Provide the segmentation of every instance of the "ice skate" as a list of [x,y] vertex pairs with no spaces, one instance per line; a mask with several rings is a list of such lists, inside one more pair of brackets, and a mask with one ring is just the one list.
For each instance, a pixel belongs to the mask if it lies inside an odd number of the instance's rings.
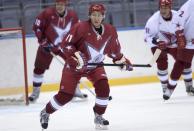
[[164,94],[167,88],[167,84],[162,84],[162,88],[163,94]]
[[166,100],[168,100],[171,96],[174,90],[175,89],[169,89],[167,88],[163,95],[163,99]]
[[39,97],[40,92],[40,88],[36,87],[33,87],[33,91],[31,95],[28,97],[30,98],[28,98],[31,103],[37,102],[36,101]]
[[49,117],[49,115],[46,111],[46,109],[43,109],[40,114],[40,122],[42,129],[42,130],[47,129],[48,125]]
[[108,129],[109,121],[104,119],[102,115],[99,115],[95,113],[95,120],[94,118],[95,128],[98,130],[107,130]]
[[186,93],[190,96],[194,96],[194,92],[193,81],[189,81],[189,82],[185,80],[184,83],[185,81]]
[[187,94],[190,96],[194,96],[194,88],[191,86],[187,86],[186,89]]
[[82,93],[79,87],[80,86],[77,86],[74,94],[74,97],[77,97],[82,99],[86,99],[88,97],[87,94]]

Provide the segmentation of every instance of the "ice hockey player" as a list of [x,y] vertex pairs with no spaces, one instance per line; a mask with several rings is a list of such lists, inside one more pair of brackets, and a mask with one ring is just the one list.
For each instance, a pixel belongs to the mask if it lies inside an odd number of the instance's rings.
[[[30,102],[34,102],[38,99],[40,92],[40,88],[43,82],[43,76],[46,70],[48,70],[53,58],[51,54],[51,52],[57,53],[54,51],[57,50],[58,46],[62,41],[63,38],[69,31],[78,21],[78,18],[75,12],[75,11],[67,9],[68,0],[55,0],[55,7],[49,7],[42,11],[37,17],[35,21],[33,26],[33,30],[38,40],[39,46],[37,52],[34,66],[33,77],[33,91],[31,95],[29,96],[29,100]],[[80,90],[78,85],[75,94],[75,96],[83,98],[88,96],[86,95],[88,94],[83,94]]]
[[[168,83],[168,54],[172,56],[175,60],[177,56],[177,39],[178,39],[175,32],[176,32],[177,26],[179,25],[178,18],[178,12],[172,10],[172,0],[159,0],[159,11],[152,15],[148,21],[145,27],[145,40],[151,48],[153,54],[157,48],[161,49],[162,51],[157,61],[157,67],[158,69],[157,74],[162,86],[163,92],[163,93],[166,91]],[[192,82],[192,76],[191,65],[187,65],[183,71],[183,76],[186,88],[188,87],[188,83]]]
[[194,53],[194,23],[193,25],[194,19],[194,14],[193,10],[194,4],[194,0],[188,0],[180,9],[178,12],[178,19],[179,25],[176,32],[177,38],[178,49],[177,52],[177,58],[172,71],[169,82],[168,87],[166,91],[163,96],[164,99],[167,100],[170,98],[173,92],[177,85],[177,81],[178,81],[180,77],[182,72],[183,72],[187,79],[186,84],[186,91],[188,94],[189,95],[194,96],[194,90],[193,86],[191,68],[188,68],[185,72],[185,68],[191,66]]
[[72,99],[74,90],[75,90],[77,83],[81,77],[87,77],[92,83],[95,89],[96,97],[95,104],[93,108],[94,114],[94,123],[97,129],[108,129],[109,121],[104,118],[103,115],[105,112],[108,105],[109,93],[110,91],[107,76],[103,66],[87,66],[87,63],[99,63],[103,62],[105,55],[106,55],[113,59],[113,62],[119,64],[125,64],[120,68],[130,72],[133,68],[129,60],[121,53],[121,49],[116,30],[112,25],[104,23],[103,21],[105,17],[105,9],[104,5],[95,3],[97,4],[92,4],[89,8],[89,20],[81,22],[75,25],[64,39],[61,45],[67,63],[64,68],[59,92],[48,102],[45,108],[41,111],[40,118],[40,122],[43,129],[47,129],[48,125],[49,116],[56,111],[66,104]]

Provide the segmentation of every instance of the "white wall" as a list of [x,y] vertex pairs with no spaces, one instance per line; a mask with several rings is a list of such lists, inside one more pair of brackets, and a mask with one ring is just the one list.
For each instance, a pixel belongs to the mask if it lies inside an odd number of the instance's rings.
[[[152,56],[151,52],[149,48],[144,42],[144,37],[143,30],[131,30],[127,31],[120,31],[118,32],[119,38],[121,44],[122,50],[126,57],[130,59],[132,63],[137,64],[146,64],[150,60]],[[150,68],[134,68],[134,71],[130,72],[122,72],[116,67],[106,67],[106,70],[109,78],[118,78],[131,77],[146,76],[155,75],[156,69],[154,64],[154,67]],[[36,52],[38,46],[36,38],[29,37],[26,41],[27,45],[27,55],[28,71],[29,83],[31,86],[32,80],[32,78],[34,63]],[[45,77],[45,83],[55,83],[60,82],[61,75],[62,69],[62,65],[59,63],[54,59],[51,65],[49,70],[46,72]],[[173,61],[171,57],[170,60],[170,68],[172,67]],[[3,72],[4,70],[1,71],[2,74],[8,74],[10,77],[9,72]],[[3,81],[9,81],[6,79],[1,78],[0,80]],[[111,61],[108,57],[106,61],[107,62],[111,62]],[[14,57],[9,58],[14,60]],[[0,51],[3,50],[0,47]],[[13,76],[16,77],[17,79],[17,76]],[[13,50],[15,49],[10,49]]]

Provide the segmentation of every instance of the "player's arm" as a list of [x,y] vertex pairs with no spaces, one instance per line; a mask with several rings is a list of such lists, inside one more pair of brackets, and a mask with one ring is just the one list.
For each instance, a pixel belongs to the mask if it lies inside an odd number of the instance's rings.
[[45,13],[46,12],[43,12],[37,16],[33,25],[33,30],[37,38],[40,45],[43,44],[44,40],[46,39],[44,35],[45,25],[46,27],[46,22],[47,20],[45,16],[46,16]]
[[33,30],[38,40],[39,45],[40,45],[45,52],[50,53],[51,51],[55,54],[58,55],[60,52],[58,48],[59,47],[57,47],[53,44],[49,42],[45,34],[45,30],[48,23],[48,16],[50,16],[47,12],[47,10],[46,10],[42,12],[37,16],[33,25]]
[[187,21],[189,18],[189,14],[191,10],[190,7],[191,9],[192,3],[194,7],[194,0],[193,2],[189,1],[187,2],[182,6],[178,12],[178,15],[177,20],[179,24],[179,26],[177,26],[177,29],[175,33],[176,35],[178,48],[181,49],[185,48],[186,44],[186,41],[184,33],[184,26]]
[[158,38],[157,33],[159,32],[158,27],[158,22],[156,17],[158,16],[154,15],[147,21],[144,31],[144,39],[147,44],[152,48],[152,47],[156,47],[157,46]]
[[187,1],[178,11],[178,20],[177,20],[179,23],[179,28],[182,29],[183,29],[185,24],[189,18],[190,14],[189,16],[190,12],[192,12],[193,11],[194,1]]
[[87,63],[86,56],[85,58],[84,54],[76,49],[76,44],[83,38],[83,34],[84,34],[80,28],[80,25],[78,24],[76,24],[64,38],[61,44],[60,43],[60,47],[62,50],[63,56],[62,56],[65,61],[70,65],[70,67],[78,69],[78,70],[83,68]]
[[158,23],[158,17],[160,16],[156,15],[154,15],[147,21],[144,31],[145,37],[144,39],[146,43],[151,47],[149,48],[157,48],[162,49],[160,50],[166,49],[166,48],[168,44],[168,42],[167,44],[164,40],[160,40],[159,36],[160,32],[158,28],[159,24],[158,26],[159,21]]
[[131,64],[130,60],[125,57],[121,52],[121,48],[120,43],[118,39],[118,36],[115,28],[113,28],[112,31],[112,35],[109,46],[109,51],[108,56],[113,59],[113,63],[117,64],[121,64],[125,65],[121,67],[121,69],[130,71],[133,70],[132,64]]

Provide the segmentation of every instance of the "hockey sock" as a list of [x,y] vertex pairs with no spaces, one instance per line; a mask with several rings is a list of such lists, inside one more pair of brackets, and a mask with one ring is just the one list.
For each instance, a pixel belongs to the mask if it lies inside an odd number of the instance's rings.
[[60,92],[59,90],[58,94],[55,95],[46,106],[46,112],[50,114],[51,114],[62,107],[64,105],[70,101],[73,97],[73,95],[72,94],[68,94],[64,92]]
[[94,112],[100,115],[104,114],[105,111],[107,107],[109,99],[109,94],[110,90],[109,88],[108,81],[107,79],[103,79],[98,81],[94,84],[96,94],[96,98],[95,105],[93,108]]

